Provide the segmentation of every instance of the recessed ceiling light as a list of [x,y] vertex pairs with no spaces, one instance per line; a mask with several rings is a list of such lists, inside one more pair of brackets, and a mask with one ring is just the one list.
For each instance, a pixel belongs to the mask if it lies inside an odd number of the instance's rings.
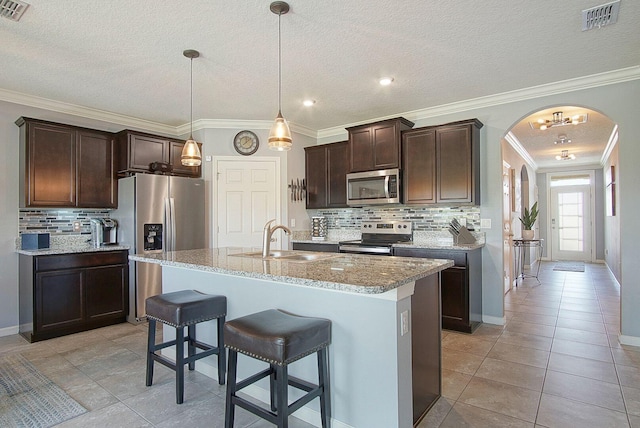
[[384,77],[379,80],[380,85],[385,86],[387,86],[391,84],[394,80],[394,78],[390,77]]
[[316,102],[315,100],[307,99],[303,101],[303,105],[307,107],[309,107],[313,106]]

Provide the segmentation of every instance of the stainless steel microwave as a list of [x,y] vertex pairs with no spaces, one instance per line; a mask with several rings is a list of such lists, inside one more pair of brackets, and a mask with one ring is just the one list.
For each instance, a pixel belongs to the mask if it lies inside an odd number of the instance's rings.
[[355,206],[387,204],[400,204],[400,173],[399,169],[389,169],[387,170],[381,170],[353,173],[347,174],[347,204]]

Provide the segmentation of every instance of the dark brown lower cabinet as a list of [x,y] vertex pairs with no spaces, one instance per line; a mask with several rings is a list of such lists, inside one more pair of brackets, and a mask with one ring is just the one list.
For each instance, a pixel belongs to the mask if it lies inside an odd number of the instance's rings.
[[449,259],[454,261],[454,266],[440,272],[442,328],[462,332],[471,333],[481,324],[482,316],[482,262],[481,249],[465,250],[447,250],[397,247],[393,249],[395,256],[415,257],[441,259]]
[[122,251],[112,251],[55,255],[31,256],[21,254],[19,260],[19,316],[20,320],[19,333],[32,342],[42,340],[126,321],[128,306],[128,251]]

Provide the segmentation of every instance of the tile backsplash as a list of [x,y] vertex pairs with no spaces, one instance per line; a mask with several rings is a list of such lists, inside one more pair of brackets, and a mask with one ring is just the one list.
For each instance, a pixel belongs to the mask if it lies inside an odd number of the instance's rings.
[[[90,224],[90,219],[97,217],[110,217],[111,210],[101,209],[64,209],[59,210],[51,209],[21,209],[19,212],[19,234],[26,233],[47,232],[53,234],[78,235],[86,235],[91,233]],[[73,231],[73,225],[74,221],[79,221],[81,225],[80,231]]]
[[446,207],[441,206],[435,207],[421,207],[400,206],[396,207],[374,207],[308,210],[309,216],[322,216],[327,217],[329,229],[340,229],[344,230],[359,229],[363,221],[374,221],[393,220],[412,221],[414,231],[439,231],[446,230],[449,223],[453,218],[466,221],[467,228],[479,230],[480,222],[480,207],[476,206]]

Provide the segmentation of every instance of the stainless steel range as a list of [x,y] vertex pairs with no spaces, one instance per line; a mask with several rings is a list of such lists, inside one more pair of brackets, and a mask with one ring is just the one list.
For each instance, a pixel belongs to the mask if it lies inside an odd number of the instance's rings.
[[375,254],[376,255],[392,255],[392,245],[398,243],[411,243],[413,235],[412,232],[412,223],[409,221],[382,221],[380,222],[363,222],[361,229],[362,235],[360,240],[346,241],[339,242],[339,251],[343,253]]

